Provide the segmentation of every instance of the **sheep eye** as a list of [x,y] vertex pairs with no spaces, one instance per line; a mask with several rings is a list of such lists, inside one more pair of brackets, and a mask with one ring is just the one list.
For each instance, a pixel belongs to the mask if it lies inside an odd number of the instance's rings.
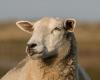
[[57,27],[53,29],[56,30],[61,31],[61,29]]
[[56,27],[50,32],[53,33],[55,31],[61,31],[61,29],[57,27]]

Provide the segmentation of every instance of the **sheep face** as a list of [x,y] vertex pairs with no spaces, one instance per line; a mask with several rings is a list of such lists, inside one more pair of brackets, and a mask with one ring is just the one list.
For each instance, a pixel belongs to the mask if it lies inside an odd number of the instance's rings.
[[32,35],[27,44],[26,51],[29,54],[27,55],[34,56],[37,58],[44,58],[53,56],[58,55],[59,48],[63,47],[62,46],[62,45],[66,45],[67,46],[66,42],[66,38],[65,36],[66,32],[71,31],[73,31],[75,26],[75,20],[73,19],[69,19],[63,20],[56,18],[51,18],[45,17],[47,18],[43,18],[38,21],[37,21],[34,23],[27,21],[20,21],[16,22],[16,25],[21,29],[24,31],[29,32],[27,33],[31,33],[31,35]]

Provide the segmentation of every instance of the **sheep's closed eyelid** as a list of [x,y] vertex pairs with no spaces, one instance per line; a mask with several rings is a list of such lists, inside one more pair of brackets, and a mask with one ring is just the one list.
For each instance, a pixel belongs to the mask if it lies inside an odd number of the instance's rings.
[[58,30],[56,31],[61,31],[61,28],[56,27],[50,32],[53,33],[53,31]]
[[61,30],[61,28],[55,27],[54,30],[62,31]]

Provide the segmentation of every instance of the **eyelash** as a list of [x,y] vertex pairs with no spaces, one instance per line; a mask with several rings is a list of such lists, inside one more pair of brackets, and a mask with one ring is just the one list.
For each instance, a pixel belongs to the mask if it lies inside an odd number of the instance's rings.
[[57,27],[53,29],[56,30],[61,31],[61,29]]
[[57,27],[55,28],[50,32],[53,33],[53,31],[58,30],[56,31],[61,31],[61,29]]

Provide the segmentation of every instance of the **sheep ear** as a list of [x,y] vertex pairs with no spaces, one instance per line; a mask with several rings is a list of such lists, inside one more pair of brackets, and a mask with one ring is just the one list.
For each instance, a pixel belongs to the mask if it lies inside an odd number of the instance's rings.
[[33,30],[33,24],[31,22],[27,21],[17,21],[16,24],[20,29],[26,32],[31,33]]
[[68,18],[70,19],[66,19],[64,22],[64,27],[67,31],[72,32],[74,32],[74,29],[76,25],[76,20],[72,18]]

